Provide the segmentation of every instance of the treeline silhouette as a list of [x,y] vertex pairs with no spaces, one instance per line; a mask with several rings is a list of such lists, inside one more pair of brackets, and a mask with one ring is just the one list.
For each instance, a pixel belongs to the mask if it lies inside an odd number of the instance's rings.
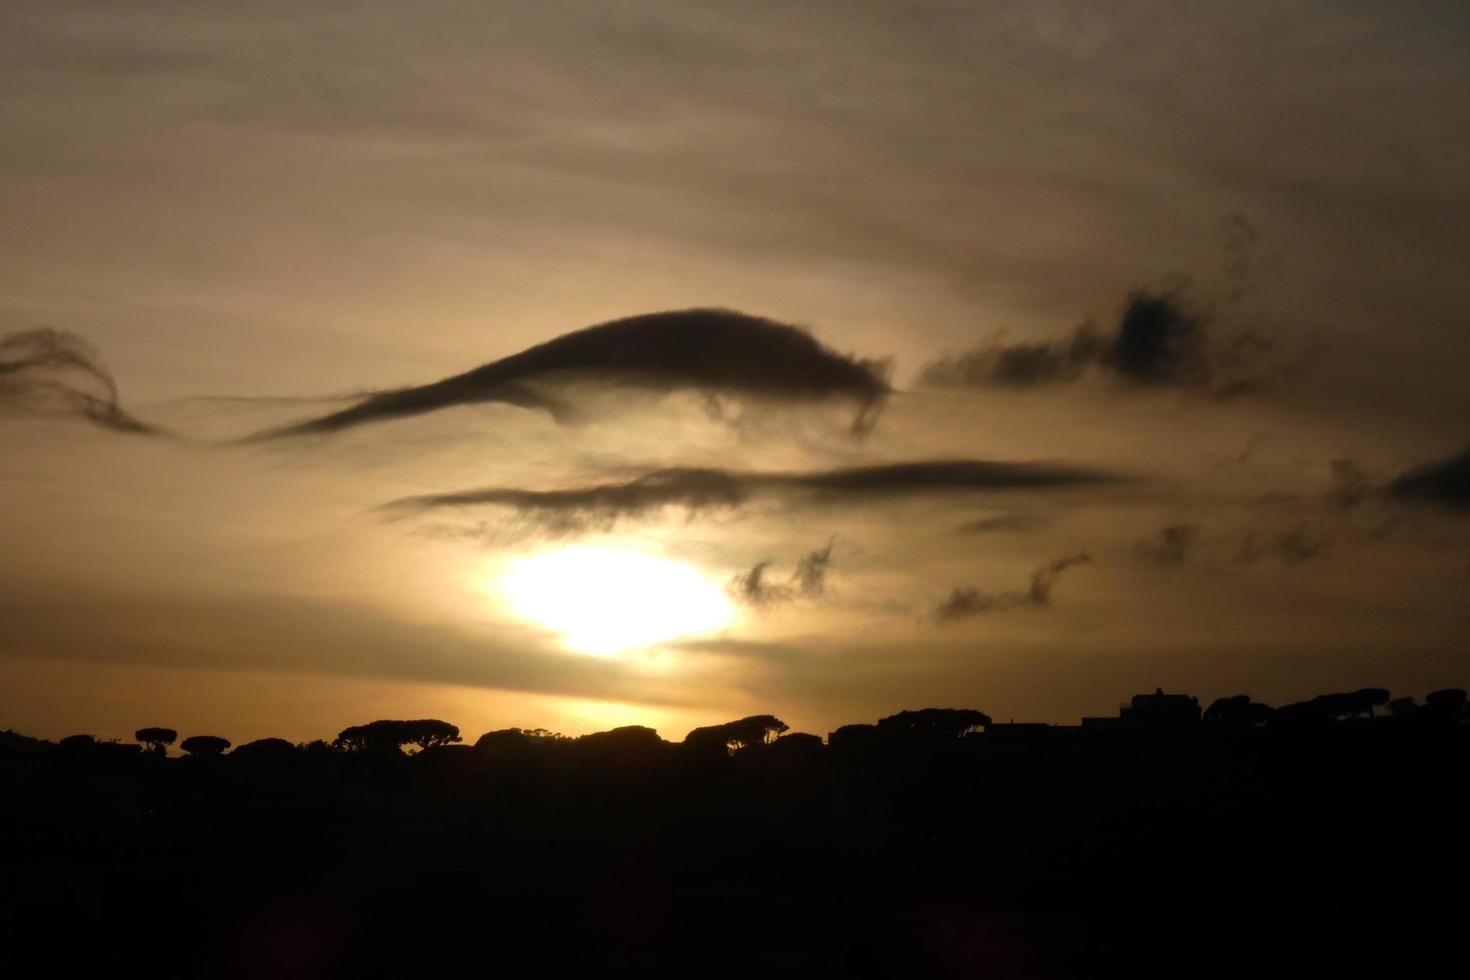
[[308,744],[267,737],[234,747],[222,736],[141,727],[132,744],[75,734],[56,743],[0,733],[0,828],[9,851],[1,911],[0,975],[63,975],[144,969],[155,975],[303,977],[425,975],[458,965],[648,976],[1238,976],[1463,975],[1470,719],[1465,690],[1441,689],[1416,702],[1373,687],[1271,708],[1241,694],[1209,703],[1157,690],[1074,726],[998,723],[979,709],[923,708],[836,729],[825,740],[764,714],[697,729],[675,743],[640,725],[572,737],[541,729],[488,731],[468,745],[455,725],[436,719],[372,721]]

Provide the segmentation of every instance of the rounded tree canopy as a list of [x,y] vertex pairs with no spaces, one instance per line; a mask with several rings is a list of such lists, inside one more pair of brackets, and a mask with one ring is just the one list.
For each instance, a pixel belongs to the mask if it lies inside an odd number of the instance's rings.
[[781,735],[772,743],[775,748],[787,753],[820,751],[825,748],[822,738],[816,734],[801,732],[791,732]]
[[462,741],[457,726],[435,719],[414,720],[381,720],[344,729],[333,743],[334,747],[349,751],[398,752],[404,744],[415,744],[420,750]]
[[180,747],[183,751],[192,755],[220,755],[231,746],[230,741],[222,737],[209,735],[197,735],[186,738],[180,743]]
[[268,737],[243,744],[235,748],[230,754],[231,758],[249,758],[270,759],[290,757],[297,755],[298,749],[294,744],[282,738]]
[[684,741],[684,745],[697,750],[730,751],[764,744],[788,730],[788,726],[774,715],[756,715],[718,725],[697,728],[688,733]]
[[172,745],[178,737],[176,730],[160,727],[146,727],[135,732],[134,737],[137,742],[154,745]]
[[646,726],[628,725],[606,731],[591,733],[577,737],[574,743],[580,747],[615,748],[644,748],[661,746],[663,742],[655,729]]
[[877,726],[879,730],[888,733],[909,735],[918,737],[931,736],[947,738],[957,738],[973,730],[988,727],[991,723],[991,718],[983,712],[972,709],[938,708],[927,708],[915,710],[906,710],[879,720]]

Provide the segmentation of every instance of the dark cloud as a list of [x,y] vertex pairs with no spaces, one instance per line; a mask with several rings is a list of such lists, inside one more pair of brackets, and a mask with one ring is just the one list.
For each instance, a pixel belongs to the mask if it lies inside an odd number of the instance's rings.
[[772,563],[769,559],[756,564],[746,573],[734,576],[726,587],[727,594],[737,601],[756,607],[766,607],[790,601],[796,594],[794,589],[788,586],[772,583],[767,580],[766,573]]
[[811,598],[821,597],[825,590],[826,577],[831,567],[835,542],[835,537],[825,547],[812,550],[799,561],[793,577],[802,595]]
[[966,534],[1011,533],[1023,534],[1036,532],[1045,526],[1045,520],[1039,516],[1030,514],[1002,514],[965,523],[956,529],[959,533]]
[[1237,562],[1253,562],[1268,558],[1276,558],[1286,564],[1299,564],[1318,557],[1326,552],[1329,543],[1320,534],[1305,525],[1298,525],[1288,529],[1262,534],[1254,531],[1248,532],[1236,557]]
[[845,400],[858,404],[853,430],[868,430],[890,391],[881,362],[851,358],[829,349],[799,327],[727,310],[693,309],[631,316],[575,331],[458,375],[425,385],[374,393],[339,411],[255,435],[251,441],[325,433],[464,405],[497,402],[544,410],[563,420],[572,410],[568,385],[597,383],[662,392],[689,390],[787,403]]
[[1273,349],[1273,342],[1253,332],[1241,332],[1214,342],[1208,332],[1213,317],[1204,309],[1195,309],[1177,292],[1137,289],[1128,296],[1111,331],[1102,331],[1090,321],[1060,340],[1016,343],[996,341],[930,363],[922,372],[921,382],[940,388],[991,387],[1030,388],[1073,382],[1090,368],[1105,372],[1125,383],[1140,387],[1169,387],[1205,390],[1224,398],[1253,388],[1264,361]]
[[845,468],[804,473],[759,472],[690,468],[652,470],[628,481],[565,489],[541,490],[495,487],[405,498],[384,505],[384,510],[425,511],[454,507],[493,506],[509,508],[548,531],[573,531],[591,527],[607,527],[619,520],[676,505],[690,512],[735,508],[757,497],[771,497],[795,503],[841,502],[988,491],[1041,490],[1104,485],[1121,481],[1119,476],[1094,469],[1045,463],[946,460]]
[[1045,608],[1051,606],[1051,596],[1056,581],[1064,570],[1080,565],[1091,563],[1092,559],[1087,552],[1080,553],[1051,561],[1033,572],[1029,586],[1025,591],[1010,591],[994,594],[983,592],[973,587],[955,587],[947,599],[936,608],[934,615],[937,620],[945,622],[969,618],[984,613],[1006,611],[1022,608]]
[[467,506],[496,506],[510,508],[549,531],[572,531],[595,527],[608,527],[620,519],[676,505],[692,513],[712,509],[730,509],[745,503],[752,492],[748,477],[716,469],[670,468],[651,471],[629,481],[558,490],[534,490],[518,488],[484,488],[460,492],[404,498],[385,505],[387,509],[418,511]]
[[162,434],[160,430],[136,418],[120,407],[116,383],[91,346],[80,337],[46,328],[10,332],[0,338],[0,414],[65,416],[80,418],[106,429],[125,433],[151,435]]
[[1157,564],[1166,566],[1182,564],[1187,561],[1200,532],[1198,524],[1182,523],[1161,528],[1155,540],[1140,543],[1140,551],[1150,560]]
[[824,594],[826,577],[832,564],[835,541],[834,537],[826,546],[811,551],[801,558],[790,577],[790,585],[770,582],[768,574],[774,561],[766,560],[757,563],[747,572],[732,577],[726,587],[727,594],[737,601],[756,607],[766,607],[788,602],[797,598],[816,599]]
[[1410,469],[1389,483],[1387,490],[1390,496],[1402,501],[1431,503],[1461,511],[1470,509],[1470,447],[1458,455],[1425,463]]

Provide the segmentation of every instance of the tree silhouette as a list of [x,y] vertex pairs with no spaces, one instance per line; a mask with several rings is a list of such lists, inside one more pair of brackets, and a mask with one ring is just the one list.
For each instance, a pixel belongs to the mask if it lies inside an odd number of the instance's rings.
[[991,724],[991,718],[983,712],[971,709],[937,708],[927,708],[915,710],[906,710],[879,720],[876,727],[883,734],[921,738],[957,739],[968,733],[984,729]]
[[825,748],[821,737],[812,733],[798,732],[792,732],[780,736],[772,743],[772,747],[786,753],[808,753],[818,751]]
[[788,730],[788,726],[774,715],[755,715],[718,725],[696,728],[685,737],[684,744],[692,749],[713,754],[728,754],[741,749],[763,745]]
[[582,749],[590,749],[622,751],[627,750],[635,751],[660,747],[665,744],[658,735],[656,730],[645,726],[629,725],[606,731],[587,734],[575,739],[575,744]]
[[403,745],[416,745],[420,751],[430,748],[462,741],[457,726],[435,719],[414,720],[381,720],[344,729],[333,742],[333,747],[341,750],[379,754],[399,754]]
[[1462,689],[1442,689],[1426,694],[1424,708],[1429,717],[1438,721],[1448,721],[1459,720],[1466,714],[1467,692]]
[[185,739],[179,744],[182,750],[192,756],[217,756],[222,754],[230,747],[231,743],[223,737],[208,735],[195,735]]
[[1418,710],[1418,705],[1414,698],[1408,696],[1391,700],[1387,706],[1390,713],[1394,718],[1411,718]]
[[1274,714],[1274,709],[1267,705],[1251,701],[1249,695],[1242,694],[1220,698],[1210,704],[1203,714],[1203,721],[1208,722],[1240,727],[1264,725],[1269,722]]
[[150,754],[159,755],[166,755],[167,746],[172,745],[178,737],[177,732],[169,728],[157,727],[146,727],[135,732],[134,737],[137,742],[142,743]]
[[1358,713],[1365,711],[1369,718],[1374,717],[1374,708],[1387,705],[1390,701],[1391,694],[1387,689],[1371,688],[1365,688],[1353,693],[1358,707]]
[[1390,701],[1390,692],[1384,689],[1366,688],[1353,692],[1320,695],[1307,701],[1285,705],[1276,711],[1276,718],[1285,723],[1317,723],[1365,716],[1372,719],[1375,707],[1387,705]]
[[878,743],[880,737],[877,725],[858,723],[841,726],[828,734],[828,748],[844,752],[860,752],[873,749]]
[[243,744],[235,748],[230,754],[231,758],[238,758],[271,762],[294,758],[300,750],[290,742],[282,738],[268,737]]

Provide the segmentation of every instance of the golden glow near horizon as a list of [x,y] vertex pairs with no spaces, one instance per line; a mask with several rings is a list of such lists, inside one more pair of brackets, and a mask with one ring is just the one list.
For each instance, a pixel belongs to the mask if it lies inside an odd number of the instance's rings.
[[609,655],[679,637],[711,632],[729,623],[735,610],[720,585],[693,565],[641,552],[610,547],[569,545],[513,559],[493,586],[519,616],[559,632],[568,647],[583,653]]

